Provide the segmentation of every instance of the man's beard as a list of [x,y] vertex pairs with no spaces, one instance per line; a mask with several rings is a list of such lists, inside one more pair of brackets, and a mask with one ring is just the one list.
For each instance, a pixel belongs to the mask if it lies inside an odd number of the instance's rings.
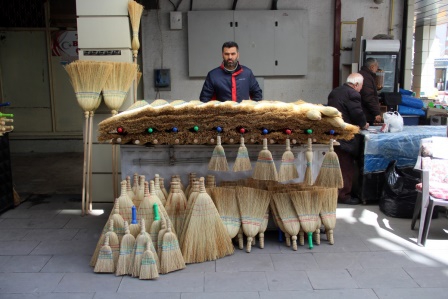
[[237,65],[238,61],[237,60],[233,61],[232,60],[228,60],[226,61],[225,59],[224,63],[224,67],[228,69],[234,69]]

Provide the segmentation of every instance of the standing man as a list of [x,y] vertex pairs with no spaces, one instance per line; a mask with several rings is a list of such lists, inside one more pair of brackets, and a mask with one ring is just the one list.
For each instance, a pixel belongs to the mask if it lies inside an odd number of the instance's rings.
[[361,90],[361,98],[362,108],[364,112],[367,122],[371,125],[374,123],[380,123],[382,119],[381,118],[380,106],[378,96],[378,94],[375,81],[376,73],[379,67],[378,62],[375,58],[367,58],[365,63],[362,67],[359,73],[363,76],[364,80],[363,86]]
[[[346,83],[334,89],[328,96],[328,106],[331,106],[337,109],[341,112],[344,122],[358,126],[362,129],[366,129],[369,127],[362,109],[360,92],[363,86],[363,76],[358,73],[353,73],[348,76]],[[360,203],[359,199],[351,196],[351,193],[353,178],[355,171],[354,163],[360,150],[359,145],[359,140],[355,135],[355,138],[349,141],[339,140],[340,146],[336,146],[334,150],[338,156],[343,178],[343,188],[339,189],[338,194],[338,202],[341,203],[355,205]]]
[[248,68],[239,64],[238,58],[239,60],[238,44],[234,42],[230,41],[224,43],[222,47],[222,55],[223,61],[220,67],[215,68],[209,72],[204,83],[200,96],[200,100],[203,102],[207,102],[212,100],[241,102],[243,100],[247,100],[251,99],[257,101],[262,100],[262,92],[250,68]]

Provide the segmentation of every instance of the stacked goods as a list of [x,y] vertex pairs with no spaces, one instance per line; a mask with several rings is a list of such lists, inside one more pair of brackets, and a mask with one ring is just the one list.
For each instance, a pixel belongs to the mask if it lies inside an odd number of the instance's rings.
[[[196,101],[187,102],[177,101],[170,103],[156,99],[152,104],[126,111],[102,121],[99,125],[99,141],[129,143],[138,140],[141,145],[148,143],[159,144],[209,144],[211,139],[216,139],[216,126],[224,128],[220,135],[223,144],[238,141],[242,137],[239,128],[243,124],[245,128],[245,138],[253,143],[262,141],[265,137],[260,127],[268,128],[270,140],[275,143],[284,142],[286,136],[297,143],[305,143],[310,136],[306,131],[312,129],[313,142],[322,143],[328,143],[333,136],[328,135],[329,130],[333,130],[336,139],[351,140],[355,133],[359,133],[359,128],[343,121],[338,110],[332,107],[326,107],[299,101],[292,103],[285,103],[277,101],[265,101],[255,102],[248,100],[240,103],[211,101],[207,103]],[[292,133],[288,135],[284,134],[286,127]],[[193,127],[198,127],[199,131],[192,131]],[[150,134],[148,128],[152,129]]]

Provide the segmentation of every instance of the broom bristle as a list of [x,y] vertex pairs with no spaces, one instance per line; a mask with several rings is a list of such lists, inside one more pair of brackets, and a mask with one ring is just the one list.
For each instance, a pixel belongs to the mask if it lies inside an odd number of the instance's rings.
[[131,270],[132,253],[135,243],[135,237],[131,234],[130,234],[128,222],[125,222],[124,226],[125,228],[125,234],[121,240],[120,249],[120,253],[116,269],[116,275],[118,276],[131,274],[130,268]]
[[125,62],[111,62],[113,66],[111,73],[104,85],[102,93],[103,95],[104,101],[108,108],[112,110],[113,115],[117,114],[120,107],[121,107],[133,81],[135,78],[137,71],[137,64]]
[[271,153],[267,147],[267,140],[265,137],[263,140],[263,148],[259,153],[258,157],[252,177],[259,180],[271,180],[278,181],[278,175],[274,161]]
[[252,169],[251,162],[249,156],[249,154],[247,148],[244,143],[244,139],[245,138],[241,137],[240,142],[240,147],[239,147],[237,156],[233,166],[233,170],[234,172],[243,171],[248,171]]
[[132,28],[133,32],[138,34],[140,24],[140,20],[144,9],[144,6],[133,0],[128,1],[128,10]]
[[127,176],[126,179],[126,183],[127,183],[126,185],[128,197],[133,201],[133,202],[135,206],[135,196],[136,196],[133,191],[132,188],[130,176]]
[[119,239],[117,235],[114,231],[114,221],[115,220],[111,219],[109,221],[109,230],[106,234],[109,238],[109,245],[112,250],[113,256],[114,265],[116,265],[118,261],[120,248],[120,243]]
[[312,163],[313,158],[312,145],[312,139],[310,138],[308,138],[308,145],[307,150],[305,154],[306,160],[306,169],[304,177],[304,184],[309,186],[313,185]]
[[162,253],[160,261],[161,268],[160,273],[164,274],[185,268],[185,262],[183,258],[182,254],[180,250],[178,240],[176,236],[172,231],[170,226],[168,226],[167,230],[163,237],[162,248]]
[[297,169],[295,162],[295,158],[293,152],[291,151],[290,144],[290,140],[286,138],[286,150],[282,156],[282,160],[278,176],[279,176],[279,180],[280,182],[287,181],[295,179],[299,177]]
[[124,219],[123,218],[119,213],[119,202],[117,198],[115,201],[115,203],[113,213],[110,218],[110,220],[113,220],[114,231],[118,237],[119,241],[121,241],[125,233],[124,223]]
[[321,219],[326,231],[328,241],[332,245],[334,244],[334,240],[333,231],[335,227],[336,223],[336,212],[337,206],[338,188],[327,188],[325,193],[322,198],[322,206],[320,214]]
[[245,187],[236,187],[236,193],[238,205],[240,211],[241,217],[241,221],[244,234],[248,237],[247,244],[247,252],[251,252],[251,246],[253,238],[258,234],[263,221],[270,202],[270,195],[269,191]]
[[134,204],[127,194],[126,180],[121,181],[121,194],[118,199],[119,203],[119,207],[120,215],[122,215],[124,221],[128,221],[129,224],[132,220],[132,207]]
[[96,263],[94,270],[95,273],[113,273],[115,267],[113,259],[113,255],[111,247],[109,245],[109,236],[106,235],[104,245],[101,247],[97,262]]
[[157,278],[159,275],[157,266],[156,261],[154,258],[154,254],[153,253],[150,249],[150,244],[148,241],[145,252],[143,254],[141,264],[139,279],[144,280],[148,280]]
[[329,152],[327,152],[324,158],[318,175],[315,182],[315,185],[320,186],[331,188],[343,188],[343,179],[338,157],[333,148],[333,141],[331,138]]
[[273,193],[273,200],[279,216],[286,233],[292,237],[293,237],[293,250],[297,251],[297,236],[300,230],[300,223],[297,214],[291,201],[289,197],[288,193]]
[[187,206],[187,201],[183,193],[180,189],[180,185],[176,181],[172,187],[172,191],[169,195],[165,208],[170,219],[174,227],[174,231],[182,233],[183,226],[185,217],[185,213]]
[[161,189],[160,186],[159,174],[155,174],[154,183],[154,189],[157,196],[165,207],[166,203],[166,199],[165,195]]
[[241,220],[236,197],[235,191],[234,189],[219,187],[211,188],[211,197],[214,202],[223,223],[226,228],[230,238],[234,238],[238,233],[241,226]]
[[189,172],[189,183],[185,190],[185,194],[187,199],[189,199],[190,194],[192,190],[193,185],[196,178],[196,174],[195,172],[191,172],[190,174]]
[[[143,255],[143,253],[146,249],[147,243],[150,243],[150,247],[154,252],[150,236],[146,231],[145,228],[145,221],[143,218],[141,221],[141,231],[137,238],[136,239],[133,251],[133,263],[132,268],[133,266],[132,276],[135,277],[139,277],[140,275],[140,268]],[[158,258],[157,260],[155,256],[154,258],[156,259],[156,263],[158,263]]]
[[151,225],[150,232],[151,239],[154,247],[157,248],[158,248],[158,236],[159,232],[161,229],[162,221],[159,213],[157,204],[155,204],[153,205],[154,213],[154,220]]
[[182,233],[181,231],[179,239],[181,246],[182,246],[184,239],[184,233],[185,229],[190,221],[192,212],[192,208],[196,199],[199,194],[199,181],[195,179],[193,181],[192,191],[190,193],[187,203],[187,205],[185,213],[184,223],[182,229]]
[[213,260],[232,254],[234,250],[232,242],[222,222],[218,212],[212,200],[205,190],[204,182],[204,178],[200,178],[201,183],[200,192],[194,202],[191,212],[191,217],[189,222],[185,228],[183,236],[184,238],[181,247],[183,256],[186,263],[195,263]]
[[210,160],[208,165],[208,169],[214,171],[227,171],[229,170],[227,161],[224,149],[221,144],[221,136],[217,135],[217,144],[214,149],[212,154],[212,158]]

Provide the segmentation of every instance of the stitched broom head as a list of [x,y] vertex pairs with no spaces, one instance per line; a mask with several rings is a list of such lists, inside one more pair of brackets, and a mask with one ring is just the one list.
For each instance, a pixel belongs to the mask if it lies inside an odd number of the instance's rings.
[[167,200],[165,208],[173,226],[175,231],[181,234],[184,222],[187,205],[187,201],[182,191],[178,182],[175,182]]
[[156,279],[159,275],[156,260],[154,259],[154,255],[150,248],[150,244],[151,243],[147,242],[146,247],[146,249],[143,254],[141,264],[139,279],[144,280]]
[[271,180],[278,181],[278,175],[274,161],[271,153],[268,149],[267,144],[267,140],[265,137],[263,140],[263,148],[260,152],[256,163],[252,178],[260,180]]
[[333,231],[335,227],[336,223],[336,212],[337,206],[338,188],[326,188],[321,197],[322,207],[320,213],[320,217],[325,228],[327,236],[327,239],[332,246],[334,243],[334,236]]
[[333,148],[333,138],[330,141],[329,151],[325,155],[318,175],[315,182],[315,185],[320,186],[331,188],[343,188],[343,179],[338,157]]
[[121,193],[118,199],[119,201],[119,207],[120,215],[122,215],[124,221],[126,221],[130,222],[132,219],[132,206],[134,206],[132,200],[128,197],[126,185],[126,180],[121,181]]
[[294,207],[289,197],[288,193],[275,192],[273,195],[273,201],[278,212],[278,214],[281,219],[282,225],[284,229],[284,232],[291,236],[292,242],[292,249],[296,251],[297,249],[297,236],[300,230],[300,225],[298,217]]
[[119,202],[117,198],[115,201],[115,203],[113,213],[110,218],[114,223],[114,231],[118,237],[119,239],[120,242],[125,232],[124,225],[124,221],[123,217],[119,214]]
[[120,242],[118,237],[114,230],[114,221],[113,219],[109,219],[109,230],[106,234],[109,238],[109,246],[110,246],[112,250],[113,256],[114,265],[116,265],[118,261],[119,253]]
[[228,171],[229,169],[224,149],[221,144],[221,136],[217,135],[217,144],[214,149],[210,160],[208,165],[208,169],[214,171]]
[[249,156],[249,154],[247,148],[244,143],[244,137],[240,137],[240,146],[238,150],[237,156],[233,166],[233,171],[235,172],[244,171],[248,171],[252,169],[251,162]]
[[127,221],[124,222],[125,234],[121,240],[120,247],[120,253],[116,269],[116,275],[118,276],[131,274],[132,256],[132,251],[134,247],[135,243],[135,237],[130,233],[129,226]]
[[95,273],[113,273],[115,268],[113,260],[113,256],[111,247],[109,245],[109,236],[106,235],[105,238],[104,245],[101,247],[97,262],[96,263],[94,270]]
[[211,197],[213,200],[223,223],[226,228],[230,238],[236,237],[238,233],[241,226],[241,221],[236,196],[235,189],[226,188],[220,187],[211,188]]
[[162,255],[160,261],[160,273],[164,274],[185,268],[185,262],[181,253],[178,241],[176,234],[172,232],[170,223],[163,237],[162,246]]
[[283,153],[282,158],[281,164],[279,172],[279,181],[282,182],[291,180],[295,179],[299,177],[296,164],[295,163],[295,158],[290,146],[290,138],[286,139],[286,151]]
[[312,145],[312,139],[310,138],[308,138],[307,143],[307,150],[305,154],[306,162],[306,168],[304,178],[304,184],[309,185],[309,186],[313,185],[312,163],[313,158]]

